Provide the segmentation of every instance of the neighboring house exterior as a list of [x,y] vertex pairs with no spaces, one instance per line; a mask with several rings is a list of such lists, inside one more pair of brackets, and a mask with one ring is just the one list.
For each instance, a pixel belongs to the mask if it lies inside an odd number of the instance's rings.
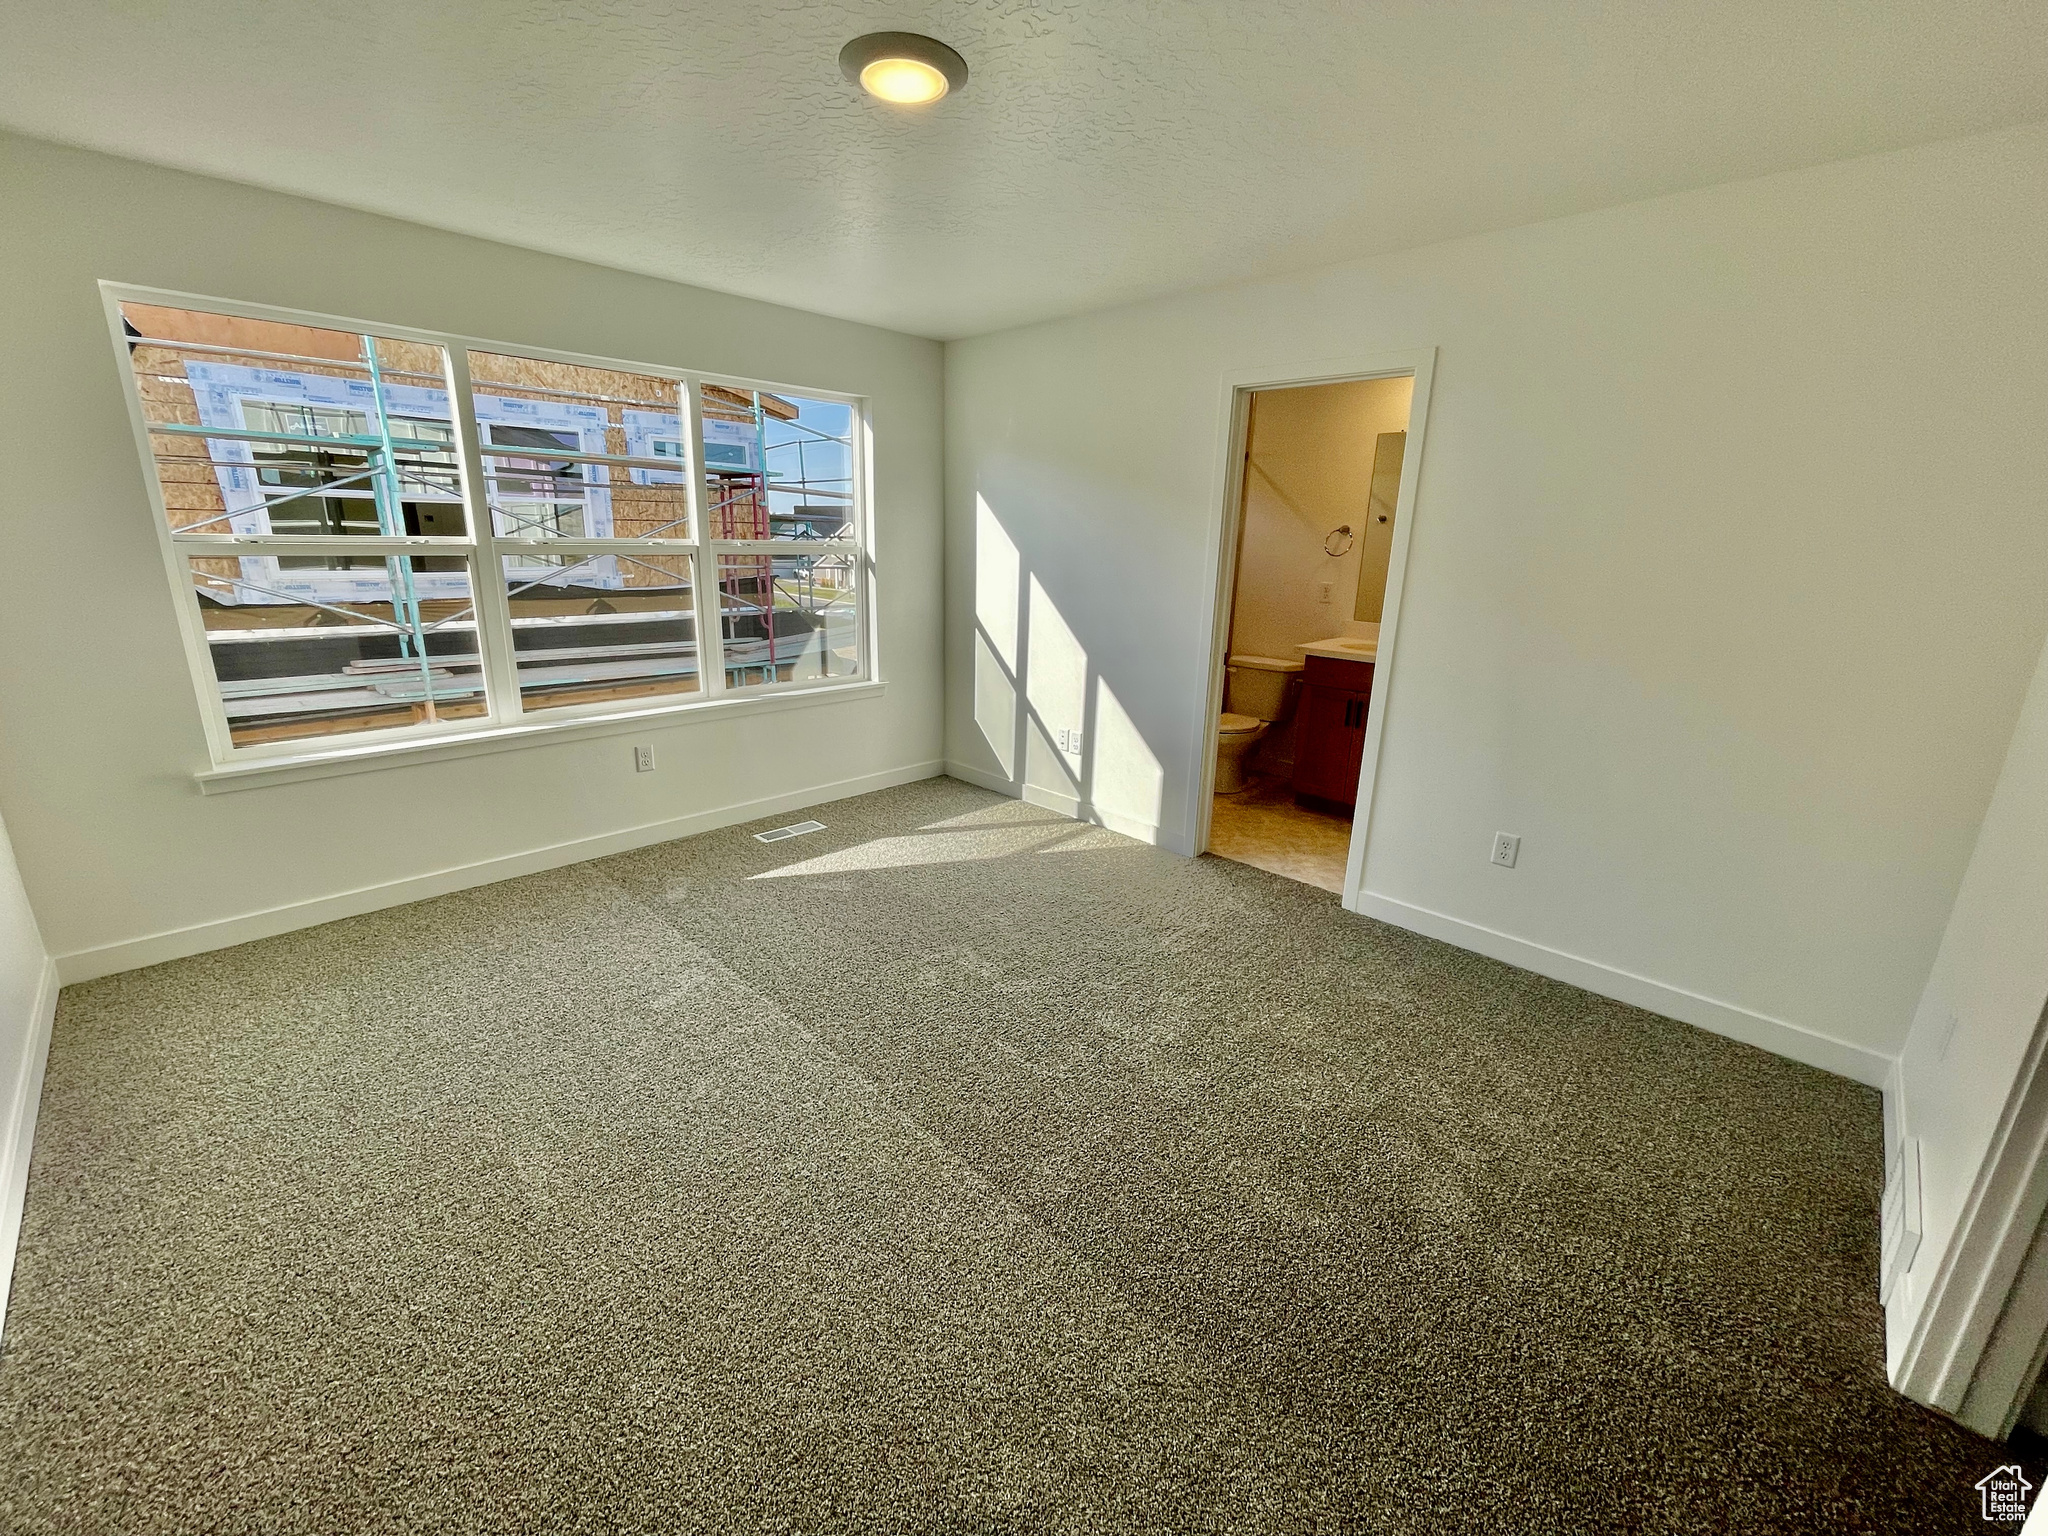
[[[467,526],[454,415],[439,348],[422,343],[168,307],[123,305],[138,393],[149,425],[216,428],[231,436],[153,433],[151,443],[172,531],[252,536],[463,535]],[[191,558],[190,572],[230,728],[237,745],[475,715],[484,707],[469,559],[244,549],[228,556]],[[699,572],[683,557],[646,551],[560,553],[523,544],[503,560],[524,708],[547,708],[693,691],[698,685],[696,584],[712,583],[730,687],[849,672],[856,628],[857,562],[842,553],[706,552]],[[498,537],[534,540],[687,537],[687,433],[679,384],[656,376],[472,350],[467,357],[490,510]],[[704,537],[720,540],[838,540],[852,530],[851,417],[848,407],[810,403],[848,417],[844,440],[800,421],[806,404],[773,394],[702,385]],[[396,466],[380,487],[375,464]],[[590,462],[589,454],[639,463]]]

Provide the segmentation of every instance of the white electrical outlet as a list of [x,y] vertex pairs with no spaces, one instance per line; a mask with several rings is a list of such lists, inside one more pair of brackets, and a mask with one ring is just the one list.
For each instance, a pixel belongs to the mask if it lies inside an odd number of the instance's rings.
[[1506,868],[1514,868],[1518,857],[1520,836],[1497,831],[1493,841],[1490,861],[1495,865]]
[[633,754],[635,772],[650,772],[654,770],[655,760],[653,747],[646,745],[634,746]]
[[1066,751],[1071,755],[1078,755],[1082,752],[1083,740],[1083,732],[1077,728],[1066,732]]
[[1333,582],[1326,581],[1319,584],[1319,602],[1328,603],[1332,600],[1333,590]]

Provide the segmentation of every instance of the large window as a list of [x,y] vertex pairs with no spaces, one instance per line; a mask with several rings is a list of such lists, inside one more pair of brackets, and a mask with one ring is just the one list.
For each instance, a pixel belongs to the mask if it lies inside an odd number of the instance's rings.
[[869,677],[862,414],[859,402],[653,368],[483,348],[454,337],[363,329],[266,310],[192,307],[114,291],[164,541],[217,761],[304,754],[321,746],[448,735],[843,683]]

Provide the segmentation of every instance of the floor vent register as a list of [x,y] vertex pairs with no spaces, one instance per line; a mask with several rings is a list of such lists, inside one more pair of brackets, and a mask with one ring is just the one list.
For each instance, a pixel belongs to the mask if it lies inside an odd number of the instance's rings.
[[756,840],[765,843],[772,843],[818,831],[825,830],[824,824],[816,821],[806,821],[774,829],[755,835]]

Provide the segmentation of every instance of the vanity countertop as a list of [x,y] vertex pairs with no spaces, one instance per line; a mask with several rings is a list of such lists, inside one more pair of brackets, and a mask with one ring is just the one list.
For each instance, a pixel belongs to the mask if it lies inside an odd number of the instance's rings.
[[1369,662],[1375,661],[1377,650],[1377,634],[1369,636],[1344,635],[1300,644],[1296,648],[1305,654],[1333,659]]

